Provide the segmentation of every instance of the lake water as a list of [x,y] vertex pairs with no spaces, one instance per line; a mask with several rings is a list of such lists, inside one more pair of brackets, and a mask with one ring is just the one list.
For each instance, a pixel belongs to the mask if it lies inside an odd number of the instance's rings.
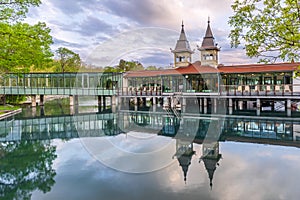
[[241,199],[299,199],[300,193],[299,187],[300,179],[300,122],[297,118],[230,116],[218,116],[187,114],[178,118],[158,108],[156,112],[146,111],[131,111],[127,110],[112,112],[106,110],[100,113],[95,113],[93,108],[80,114],[70,115],[69,108],[59,102],[46,105],[44,111],[26,109],[19,115],[0,122],[0,199],[102,199],[106,200],[159,199],[173,200],[178,199],[220,199],[224,200]]

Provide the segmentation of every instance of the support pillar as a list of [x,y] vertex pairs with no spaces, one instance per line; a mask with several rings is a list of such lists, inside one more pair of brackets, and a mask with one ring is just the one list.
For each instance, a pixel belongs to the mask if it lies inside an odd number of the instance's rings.
[[290,117],[291,117],[291,100],[289,99],[287,99],[286,104],[287,112],[287,116]]
[[202,98],[199,98],[199,110],[201,114],[203,111],[203,107]]
[[80,96],[76,95],[74,97],[74,105],[77,106],[79,105],[79,97]]
[[123,105],[124,101],[122,97],[119,96],[118,101],[118,105]]
[[142,105],[145,106],[146,106],[146,97],[142,97],[144,98],[141,98],[142,102]]
[[154,99],[152,101],[152,105],[156,105],[157,104],[157,100],[156,97],[151,98]]
[[102,96],[98,96],[97,98],[98,100],[98,107],[101,107],[102,105]]
[[257,116],[260,116],[261,106],[261,101],[262,100],[258,99],[256,101],[256,112]]
[[232,98],[229,98],[228,106],[229,108],[229,112],[228,110],[230,116],[231,115],[233,114],[233,102]]
[[101,113],[102,109],[102,96],[100,95],[98,96],[97,97],[98,111],[98,113]]
[[186,98],[184,97],[182,97],[182,106],[186,106],[187,105]]
[[151,107],[153,108],[153,112],[156,112],[157,110],[157,105],[155,104]]
[[36,107],[36,95],[32,95],[31,98],[31,105],[32,107]]
[[138,97],[134,97],[134,105],[137,105],[138,103]]
[[106,96],[103,96],[103,108],[106,108]]
[[112,113],[116,113],[117,109],[116,105],[112,105],[111,107],[112,109]]
[[72,95],[69,96],[70,102],[70,106],[74,106],[74,96]]
[[207,98],[204,98],[203,102],[204,106],[203,104],[204,108],[204,114],[207,114]]
[[172,97],[170,97],[171,104],[171,108],[174,108],[175,107],[174,102],[174,98]]
[[243,101],[243,110],[247,110],[248,108],[247,101]]
[[182,102],[181,107],[182,113],[185,113],[186,111],[187,101],[186,97],[182,97]]
[[217,113],[217,98],[214,98],[213,101],[213,112],[216,113]]
[[42,106],[44,106],[44,95],[40,95],[40,101],[39,105]]
[[114,96],[111,96],[111,105],[114,105],[115,107],[116,103],[116,95],[112,95]]
[[243,110],[243,101],[238,101],[238,104],[239,110]]

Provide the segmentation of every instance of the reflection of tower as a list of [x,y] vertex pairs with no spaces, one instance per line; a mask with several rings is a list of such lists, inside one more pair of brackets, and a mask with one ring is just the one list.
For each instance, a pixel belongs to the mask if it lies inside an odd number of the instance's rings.
[[203,39],[202,45],[197,49],[199,50],[201,55],[200,60],[202,65],[207,65],[217,67],[218,63],[218,53],[220,50],[220,48],[218,48],[216,43],[215,43],[211,28],[210,27],[210,21],[208,18],[208,22],[207,29],[205,35],[205,36]]
[[183,22],[182,21],[182,26],[181,33],[179,39],[180,40],[177,40],[176,46],[174,50],[171,49],[171,51],[174,55],[174,67],[177,67],[188,66],[190,62],[191,64],[191,57],[192,53],[194,53],[191,49],[189,43],[185,34]]
[[186,179],[189,166],[191,163],[192,156],[196,153],[195,152],[193,149],[193,143],[189,141],[185,141],[180,139],[176,139],[176,152],[174,156],[173,157],[177,156],[176,157],[178,160],[179,164],[182,168],[184,175],[184,180],[186,183]]
[[203,143],[202,148],[202,155],[199,162],[202,160],[203,160],[204,164],[209,176],[210,182],[210,187],[212,188],[213,183],[212,185],[213,176],[217,166],[220,163],[218,163],[222,156],[223,155],[219,154],[219,142],[213,142],[209,143]]

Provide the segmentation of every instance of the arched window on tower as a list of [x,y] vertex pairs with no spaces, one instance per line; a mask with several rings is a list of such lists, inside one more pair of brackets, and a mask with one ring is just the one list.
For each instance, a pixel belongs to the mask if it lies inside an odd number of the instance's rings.
[[184,62],[185,60],[185,56],[177,56],[176,58],[176,62]]
[[207,54],[203,55],[204,60],[214,60],[214,55],[212,54]]

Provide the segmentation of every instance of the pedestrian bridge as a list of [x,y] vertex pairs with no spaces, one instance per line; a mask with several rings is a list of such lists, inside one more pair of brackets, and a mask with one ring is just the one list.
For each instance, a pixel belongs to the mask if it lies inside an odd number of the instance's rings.
[[118,88],[122,87],[122,73],[98,73],[82,72],[80,73],[17,73],[10,73],[1,75],[0,86],[0,94],[9,95],[79,95],[108,96],[115,95]]

